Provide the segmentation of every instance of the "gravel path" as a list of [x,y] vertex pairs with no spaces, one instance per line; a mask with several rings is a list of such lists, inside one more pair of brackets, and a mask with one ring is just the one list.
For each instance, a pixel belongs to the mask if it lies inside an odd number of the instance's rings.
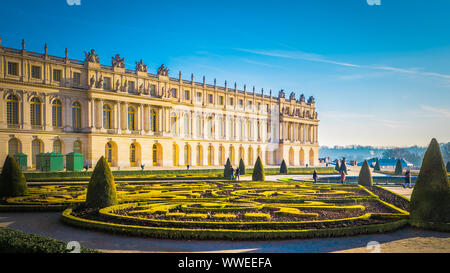
[[293,240],[269,241],[202,241],[180,240],[165,240],[117,235],[71,227],[60,222],[60,213],[54,212],[37,212],[33,213],[0,213],[0,226],[54,238],[63,241],[78,241],[82,246],[109,252],[219,252],[226,253],[231,252],[280,253],[295,253],[356,252],[368,252],[367,244],[372,241],[379,241],[381,252],[450,252],[450,233],[444,233],[407,228],[391,233],[355,236],[351,237]]

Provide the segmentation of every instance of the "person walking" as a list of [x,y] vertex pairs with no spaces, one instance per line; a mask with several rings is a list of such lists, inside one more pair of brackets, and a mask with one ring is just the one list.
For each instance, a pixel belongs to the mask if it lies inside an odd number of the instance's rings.
[[235,168],[231,167],[230,172],[230,180],[234,180],[234,169]]
[[405,181],[403,187],[406,188],[406,187],[411,188],[411,176],[410,171],[408,168],[405,173]]
[[238,167],[235,172],[235,179],[236,177],[239,182],[240,180],[239,179],[240,175],[240,171],[239,167]]
[[315,169],[313,173],[313,178],[315,184],[317,181],[317,173]]
[[344,184],[345,178],[345,172],[344,171],[340,171],[340,176],[341,184]]

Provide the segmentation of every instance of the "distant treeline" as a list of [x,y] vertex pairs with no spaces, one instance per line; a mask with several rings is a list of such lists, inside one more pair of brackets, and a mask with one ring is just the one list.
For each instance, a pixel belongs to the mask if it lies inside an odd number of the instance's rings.
[[[371,158],[403,158],[417,166],[420,166],[427,147],[414,146],[408,147],[380,147],[368,146],[353,145],[349,146],[336,146],[332,147],[322,146],[319,149],[319,155],[321,158],[329,156],[331,160],[340,159],[345,157],[347,162],[353,160],[355,160],[359,162]],[[444,162],[450,161],[450,142],[446,143],[440,144],[442,154],[444,158]]]

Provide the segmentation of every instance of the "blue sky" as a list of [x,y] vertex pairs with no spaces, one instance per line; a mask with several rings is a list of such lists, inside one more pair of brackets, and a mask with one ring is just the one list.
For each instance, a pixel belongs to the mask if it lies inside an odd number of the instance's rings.
[[320,120],[319,143],[327,146],[353,144],[387,146],[427,145],[433,136],[440,142],[450,142],[450,21],[448,17],[450,10],[450,0],[381,0],[381,5],[367,5],[367,0],[253,1],[157,1],[81,0],[81,5],[68,5],[67,0],[28,1],[0,1],[0,34],[4,46],[20,48],[23,37],[28,50],[42,52],[44,43],[48,44],[50,54],[62,56],[67,46],[71,58],[83,60],[84,52],[94,48],[99,55],[101,63],[110,65],[112,55],[119,54],[125,58],[128,68],[134,69],[135,61],[142,59],[153,73],[163,62],[170,70],[170,75],[176,77],[181,70],[184,79],[190,79],[191,72],[199,82],[204,75],[208,83],[212,83],[215,77],[221,86],[226,79],[230,85],[237,81],[238,88],[255,86],[257,91],[272,89],[275,94],[281,89],[315,97]]

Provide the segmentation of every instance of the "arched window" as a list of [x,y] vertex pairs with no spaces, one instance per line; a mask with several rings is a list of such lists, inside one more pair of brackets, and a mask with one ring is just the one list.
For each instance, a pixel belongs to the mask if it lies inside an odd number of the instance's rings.
[[188,114],[185,114],[184,117],[184,133],[185,135],[189,135],[190,130],[188,129],[190,128],[189,123],[189,118]]
[[62,127],[62,104],[60,100],[56,99],[52,101],[52,126],[57,127]]
[[209,145],[208,148],[208,164],[209,166],[214,165],[214,149],[212,145]]
[[239,130],[238,134],[240,139],[243,140],[244,138],[244,128],[242,120],[239,120],[238,127],[238,132]]
[[128,107],[128,130],[133,131],[136,129],[136,112],[134,108],[134,107],[129,106],[131,107]]
[[201,145],[198,145],[197,148],[197,165],[200,166],[202,165],[203,154],[203,150]]
[[14,95],[13,96],[12,94],[7,97],[7,123],[10,125],[17,125],[19,120],[19,116],[18,118],[19,113],[18,108],[19,110],[19,102],[18,98]]
[[152,109],[150,112],[150,130],[153,132],[157,132],[157,116],[156,111]]
[[248,135],[249,141],[252,137],[253,139],[253,128],[251,120],[249,120],[247,121],[248,131]]
[[202,135],[202,126],[201,117],[199,116],[197,116],[196,121],[196,129],[197,137],[201,137]]
[[254,148],[250,147],[248,149],[248,164],[249,166],[253,166],[253,149]]
[[58,153],[61,154],[62,152],[62,144],[60,140],[54,140],[53,143],[53,151],[54,153]]
[[257,122],[257,139],[260,140],[261,138],[261,125],[259,119]]
[[112,127],[112,109],[110,105],[106,104],[104,104],[103,107],[103,125],[105,129],[111,129]]
[[225,165],[225,150],[223,146],[221,146],[223,145],[219,146],[219,165],[221,166]]
[[294,164],[295,166],[294,157],[294,151],[292,147],[291,147],[289,151],[289,165],[293,166]]
[[233,121],[234,120],[230,119],[228,121],[228,128],[227,132],[228,136],[228,139],[232,139],[233,137]]
[[72,125],[74,129],[80,129],[81,127],[81,104],[78,102],[74,102],[72,105]]
[[105,158],[108,164],[111,165],[113,161],[113,147],[111,143],[109,141],[105,146]]
[[218,121],[219,131],[219,137],[221,140],[224,136],[224,131],[223,120],[221,116]]
[[130,146],[130,166],[134,167],[135,165],[136,167],[136,147],[134,143],[133,142]]
[[42,144],[40,140],[36,139],[32,141],[32,167],[35,168],[36,166],[36,155],[40,154],[42,151]]
[[174,166],[178,166],[179,164],[179,149],[177,144],[175,142],[173,145],[173,164]]
[[41,102],[39,98],[35,97],[31,99],[30,108],[30,119],[31,125],[36,126],[42,125],[41,124]]
[[233,164],[234,164],[235,154],[234,147],[232,146],[230,146],[229,151],[229,155],[230,163]]
[[170,118],[171,126],[171,132],[173,135],[177,135],[178,130],[177,129],[177,121],[178,119],[176,113],[172,113]]
[[160,162],[162,154],[162,149],[160,144],[154,144],[152,148],[152,154],[153,166],[156,166],[161,165],[161,162]]
[[13,138],[8,141],[8,155],[13,156],[18,153],[19,153],[21,149],[20,148],[20,143],[17,138]]
[[243,161],[245,157],[244,147],[243,149],[242,145],[240,148],[239,146],[239,162],[242,158]]
[[74,142],[73,147],[73,152],[78,153],[80,153],[81,155],[82,151],[82,146],[81,142],[77,140],[77,141]]
[[184,150],[184,156],[185,162],[184,160],[185,165],[191,165],[191,149],[190,145],[186,144]]

